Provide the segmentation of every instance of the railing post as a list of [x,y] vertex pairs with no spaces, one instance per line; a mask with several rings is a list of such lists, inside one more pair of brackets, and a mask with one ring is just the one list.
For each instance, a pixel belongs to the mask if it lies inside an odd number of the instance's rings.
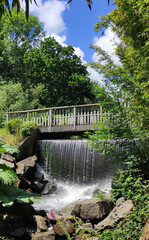
[[48,123],[49,129],[51,132],[52,130],[52,109],[49,109]]
[[6,117],[6,122],[10,121],[9,120],[9,114],[7,112]]
[[27,121],[30,121],[30,114],[31,113],[27,112]]
[[101,123],[103,120],[102,113],[103,115],[102,110],[102,106],[100,104],[100,119]]
[[74,130],[76,130],[76,110],[75,106],[73,110],[74,114]]

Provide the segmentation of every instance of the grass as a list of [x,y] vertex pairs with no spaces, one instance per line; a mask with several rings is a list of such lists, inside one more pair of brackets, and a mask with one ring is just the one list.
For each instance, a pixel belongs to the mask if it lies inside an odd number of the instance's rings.
[[4,137],[3,138],[3,142],[7,144],[10,144],[16,147],[18,147],[20,144],[22,140],[21,137],[10,134],[7,129],[3,128],[1,128],[0,131],[0,136]]

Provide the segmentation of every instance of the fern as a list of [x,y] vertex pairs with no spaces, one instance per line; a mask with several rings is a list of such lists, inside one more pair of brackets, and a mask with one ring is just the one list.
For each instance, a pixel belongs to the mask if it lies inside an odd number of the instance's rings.
[[0,180],[2,183],[2,184],[6,185],[10,185],[16,182],[17,176],[13,170],[9,167],[4,164],[0,164]]

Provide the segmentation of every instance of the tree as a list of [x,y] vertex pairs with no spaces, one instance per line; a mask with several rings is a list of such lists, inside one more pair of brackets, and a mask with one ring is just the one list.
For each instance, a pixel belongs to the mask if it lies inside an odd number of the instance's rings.
[[[148,105],[149,97],[148,93],[149,83],[148,85],[149,71],[148,57],[149,49],[149,32],[148,23],[149,17],[148,15],[149,7],[146,1],[138,0],[140,1],[129,0],[125,1],[115,0],[117,7],[110,13],[105,17],[100,17],[100,21],[96,24],[95,29],[97,31],[106,27],[111,27],[121,39],[121,42],[118,46],[116,52],[123,66],[115,66],[109,57],[105,66],[100,62],[96,68],[100,69],[99,71],[103,72],[108,80],[108,85],[110,81],[113,85],[119,89],[119,94],[123,92],[123,98],[125,94],[125,101],[129,102],[129,110],[130,118],[134,119],[137,126],[142,125],[147,125],[148,119]],[[105,58],[105,53],[100,49],[94,46],[94,49],[98,51],[98,54],[103,54]]]
[[30,109],[36,108],[36,105],[37,107],[39,102],[38,93],[38,89],[28,89],[24,91],[20,83],[12,84],[14,83],[10,83],[0,86],[0,126],[4,120],[5,122],[5,118],[4,113],[8,111],[16,111]]
[[[121,40],[116,49],[116,53],[119,57],[121,65],[115,65],[110,56],[99,47],[93,46],[94,49],[100,57],[98,63],[91,64],[94,68],[104,75],[104,79],[109,92],[109,93],[115,102],[115,106],[111,108],[111,113],[112,117],[107,120],[107,124],[99,123],[99,130],[95,132],[95,135],[91,136],[92,144],[99,149],[99,139],[104,143],[100,145],[103,151],[118,159],[118,155],[127,168],[137,175],[142,174],[145,178],[149,177],[148,173],[149,151],[148,145],[149,143],[149,104],[148,106],[149,98],[148,90],[149,88],[149,84],[148,80],[149,76],[148,51],[149,51],[148,43],[148,32],[149,30],[147,24],[149,17],[147,13],[149,9],[149,7],[145,1],[125,0],[115,0],[118,8],[115,9],[105,17],[101,17],[95,28],[97,31],[106,27],[110,27],[117,33]],[[121,147],[124,151],[116,151],[117,147]],[[113,142],[110,140],[116,140],[116,145],[113,146]],[[123,139],[123,141],[117,141],[117,139]],[[105,142],[107,143],[106,148],[105,147]]]
[[36,16],[34,16],[30,15],[30,20],[29,18],[28,23],[25,19],[25,15],[23,9],[20,13],[20,16],[18,16],[16,10],[14,9],[12,13],[12,17],[3,16],[1,20],[0,33],[0,64],[1,76],[5,79],[10,80],[14,82],[23,81],[23,75],[24,71],[23,62],[23,57],[25,53],[34,47],[38,47],[39,43],[44,36],[45,32],[43,31],[43,27],[42,22],[41,24]]
[[52,106],[69,105],[78,104],[82,104],[93,99],[94,97],[93,93],[91,92],[92,88],[92,84],[88,76],[88,73],[86,68],[82,63],[79,57],[74,54],[74,50],[72,46],[63,47],[53,38],[49,37],[42,41],[39,48],[35,48],[28,52],[26,54],[24,58],[26,77],[24,80],[24,84],[27,86],[31,85],[34,87],[38,85],[41,91],[40,94],[40,101],[41,105],[47,107]]

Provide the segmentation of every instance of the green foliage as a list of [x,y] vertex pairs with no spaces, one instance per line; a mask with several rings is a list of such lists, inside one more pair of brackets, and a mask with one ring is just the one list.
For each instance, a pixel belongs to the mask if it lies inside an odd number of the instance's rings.
[[[19,83],[15,84],[10,82],[10,83],[2,85],[0,85],[0,126],[5,120],[5,113],[8,111],[14,111],[25,110],[35,108],[35,107],[38,103],[38,90],[36,91],[35,89],[34,91],[30,89],[24,91],[22,86],[21,83]],[[13,132],[13,129],[12,130]]]
[[[37,198],[38,199],[41,197],[37,194],[30,194],[26,192],[27,191],[21,189],[17,189],[14,185],[16,181],[18,176],[16,174],[12,169],[4,164],[0,164],[0,202],[2,205],[3,206],[11,206],[15,201],[23,203],[26,203],[37,202]],[[0,146],[2,143],[2,138],[0,138]],[[10,145],[7,151],[6,149],[6,151],[11,153],[9,149],[10,147]],[[1,152],[1,147],[0,149],[0,153],[3,152],[3,148]],[[12,152],[13,154],[13,149]],[[7,143],[6,145],[8,145]]]
[[[146,193],[145,189],[141,187],[143,184],[143,182],[146,186],[147,181],[143,181],[143,180],[141,177],[137,178],[135,178],[129,170],[124,170],[126,171],[121,171],[117,172],[116,176],[113,179],[112,188],[112,192],[114,199],[116,199],[120,197],[125,197],[125,199],[132,199],[134,202],[136,204],[140,202],[141,204],[141,200],[139,198],[144,195],[145,197]],[[139,197],[137,200],[136,196],[140,196]]]
[[[95,135],[90,136],[93,147],[100,150],[104,154],[108,155],[120,162],[121,161],[126,169],[128,168],[132,171],[134,176],[140,175],[145,177],[147,179],[149,176],[148,172],[149,160],[149,133],[149,122],[149,107],[148,103],[149,99],[148,88],[149,67],[148,62],[148,48],[147,50],[148,40],[147,34],[148,32],[147,19],[149,19],[148,8],[146,1],[124,0],[115,0],[117,7],[105,17],[100,16],[100,20],[96,25],[96,31],[109,27],[120,37],[121,41],[116,47],[116,54],[119,58],[121,64],[115,65],[111,57],[104,50],[97,46],[92,46],[100,58],[97,63],[92,63],[91,66],[93,67],[99,72],[103,74],[103,80],[104,80],[113,104],[110,105],[110,109],[104,108],[103,119],[96,127]],[[108,111],[108,121],[104,121],[104,115]]]
[[[5,122],[5,126],[8,131],[12,134],[19,136],[22,136],[20,137],[24,138],[28,136],[29,136],[33,129],[35,129],[37,127],[35,122],[31,121],[24,122],[20,119],[16,118],[17,119],[13,118],[15,119],[10,120],[7,122]],[[5,147],[9,148],[8,144]]]
[[23,138],[27,137],[28,136],[29,136],[33,129],[35,129],[37,127],[35,123],[36,122],[29,121],[27,122],[23,122],[20,129],[20,133]]
[[14,153],[18,153],[18,149],[10,144],[6,144],[2,141],[2,137],[0,135],[0,153],[5,152],[12,154]]
[[[15,7],[17,10],[17,14],[20,14],[21,9],[21,5],[20,0],[13,0],[10,5],[10,2],[7,0],[3,0],[0,5],[0,21],[2,17],[2,16],[6,14],[7,16],[8,14],[7,18],[10,14],[10,17],[12,17],[12,9]],[[31,2],[29,0],[25,0],[26,10],[26,17],[27,21],[29,17],[29,6]],[[37,5],[36,0],[33,0],[36,5]]]
[[118,172],[114,179],[113,180],[112,193],[115,200],[118,198],[123,196],[126,199],[132,199],[133,203],[134,203],[134,207],[130,214],[123,220],[117,225],[116,229],[112,230],[112,231],[107,229],[102,233],[98,234],[98,238],[99,237],[104,240],[112,240],[116,239],[121,240],[121,239],[125,240],[129,240],[134,239],[139,240],[142,232],[142,230],[149,217],[149,195],[146,190],[149,186],[149,182],[144,181],[142,178],[134,178],[129,171],[121,171],[123,172]]
[[1,19],[0,38],[0,113],[1,123],[4,119],[4,114],[6,111],[10,111],[30,109],[46,107],[80,104],[93,102],[95,97],[94,91],[91,90],[93,85],[88,76],[87,67],[83,65],[81,59],[75,54],[72,46],[62,47],[53,37],[46,38],[42,41],[44,35],[43,26],[39,21],[37,17],[31,15],[27,23],[25,19],[25,15],[23,11],[20,12],[20,17],[18,17],[14,8],[11,19],[5,16]]
[[13,170],[9,167],[4,164],[0,164],[0,182],[3,184],[8,185],[12,185],[14,182],[15,184],[15,182],[17,178],[17,176]]
[[17,118],[13,118],[15,119],[10,120],[7,122],[5,122],[5,128],[12,134],[16,135],[17,134],[18,135],[20,131],[20,128],[22,124],[22,120]]
[[2,185],[0,187],[0,202],[1,202],[3,206],[10,206],[16,201],[22,203],[28,203],[37,202],[40,197],[38,194],[31,194],[26,192],[26,191],[22,189],[18,189],[14,186]]
[[30,50],[34,47],[38,46],[39,42],[43,38],[45,34],[43,30],[43,24],[39,22],[39,20],[36,16],[30,15],[30,17],[29,21],[26,21],[24,11],[22,10],[21,9],[20,16],[17,15],[16,9],[13,9],[11,18],[9,18],[5,15],[1,20],[0,37],[0,52],[2,59],[1,57],[0,66],[1,74],[5,80],[9,81],[13,81],[13,83],[17,83],[20,82],[23,84],[24,75],[25,75],[23,64],[23,57],[26,51]]
[[82,104],[87,101],[91,101],[94,99],[94,95],[92,92],[92,83],[88,76],[87,67],[83,65],[80,58],[74,54],[74,50],[72,46],[63,47],[53,38],[49,37],[42,41],[39,48],[35,48],[25,54],[24,59],[24,63],[25,71],[26,75],[24,79],[24,83],[26,87],[32,85],[33,87],[38,86],[39,92],[39,98],[40,104],[47,107],[52,106],[60,106],[78,104]]
[[16,153],[18,153],[19,149],[18,151],[18,148],[15,147],[10,144],[4,144],[2,147],[4,148],[6,152],[11,154]]
[[[116,54],[119,58],[120,64],[116,65],[108,54],[104,50],[97,46],[92,46],[99,57],[99,61],[90,65],[103,75],[103,79],[110,95],[114,102],[109,109],[104,108],[103,121],[99,122],[95,128],[96,130],[94,134],[89,136],[93,147],[101,152],[106,157],[113,158],[118,162],[122,163],[121,167],[123,171],[118,173],[113,180],[112,191],[114,199],[122,196],[126,199],[133,199],[134,207],[129,216],[122,221],[112,230],[108,229],[97,235],[99,239],[108,240],[129,240],[133,239],[138,240],[140,239],[141,232],[145,224],[149,218],[149,195],[145,189],[148,188],[149,170],[149,119],[149,96],[148,92],[149,82],[149,72],[148,55],[149,51],[148,42],[149,40],[148,35],[149,31],[148,24],[149,17],[148,13],[149,7],[147,1],[123,0],[115,0],[117,7],[105,17],[100,16],[100,20],[95,27],[95,31],[110,27],[120,37],[121,41],[116,47]],[[104,121],[107,111],[109,112],[108,119]]]
[[79,136],[74,136],[76,135],[72,136],[71,135],[70,139],[75,140],[81,139],[83,137]]

